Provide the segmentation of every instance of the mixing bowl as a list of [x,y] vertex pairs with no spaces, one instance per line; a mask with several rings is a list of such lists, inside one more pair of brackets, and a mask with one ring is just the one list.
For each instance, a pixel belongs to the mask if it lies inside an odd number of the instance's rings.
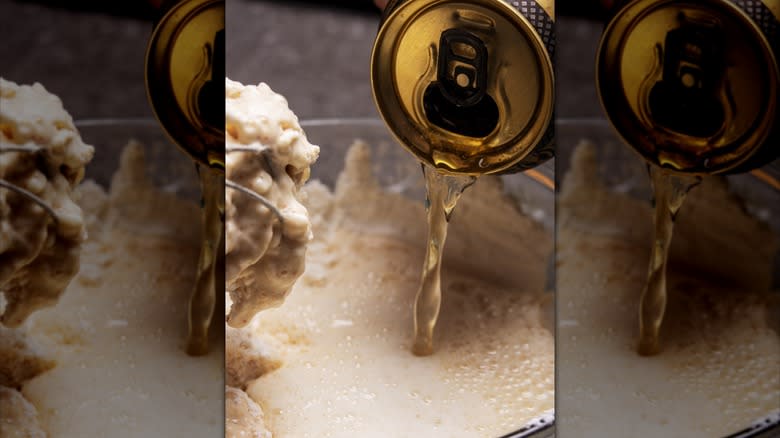
[[[571,165],[571,159],[575,146],[583,140],[589,140],[597,150],[597,174],[613,192],[625,193],[650,205],[651,193],[648,173],[644,161],[618,137],[607,120],[598,118],[558,119],[556,159],[558,163],[556,178],[559,189]],[[556,371],[558,388],[556,410],[559,416],[558,429],[568,436],[573,432],[564,424],[567,418],[575,415],[572,395],[592,391],[593,406],[601,406],[616,394],[602,387],[597,388],[586,381],[575,381],[566,376],[585,364],[580,362],[587,360],[566,351],[567,347],[575,349],[576,342],[585,342],[575,324],[588,324],[581,321],[563,321],[569,315],[577,315],[569,304],[578,299],[572,290],[563,290],[557,289],[558,326]],[[776,236],[780,236],[780,191],[777,187],[777,161],[757,172],[727,176],[730,190],[743,200],[747,211],[770,226]],[[744,418],[744,423],[730,432],[729,437],[749,437],[780,436],[780,403],[778,409],[759,418]],[[613,425],[618,430],[632,430],[626,413],[610,411],[602,413],[593,421],[612,425],[599,425],[596,434],[603,435]],[[676,436],[675,427],[682,422],[691,421],[684,411],[658,428],[659,436]],[[780,290],[780,271],[780,255],[775,253],[773,293]],[[623,381],[619,371],[611,377],[619,391],[631,385]],[[605,356],[600,364],[588,363],[590,367],[608,366],[623,359]],[[648,412],[657,404],[664,404],[664,398],[645,400]],[[628,311],[638,316],[639,290],[636,290],[636,306],[629,306]],[[659,357],[642,358],[650,364],[659,363],[663,358],[663,351]],[[591,437],[594,431],[578,429],[576,433]],[[600,232],[606,236],[609,232],[609,226],[603,226]],[[774,330],[780,330],[780,321],[774,321]],[[635,218],[636,221],[651,221],[649,213],[647,218]],[[562,207],[558,205],[558,218],[562,216]],[[691,398],[690,404],[702,403]],[[625,326],[623,330],[632,330],[633,326]],[[731,370],[720,370],[726,376]],[[562,244],[559,232],[557,245]],[[773,362],[780,365],[780,356]],[[587,257],[599,257],[599,254],[591,254]],[[559,274],[557,279],[559,286],[562,280]],[[592,353],[588,360],[596,361]],[[643,272],[646,267],[643,263],[640,268]],[[775,308],[774,319],[779,314]],[[670,288],[670,296],[676,293]],[[602,305],[608,308],[609,302]],[[629,394],[633,397],[642,394]]]
[[[185,203],[167,196],[161,204],[158,194],[121,197],[157,203],[155,208],[131,203],[111,206],[121,219],[107,215],[88,224],[88,236],[81,253],[81,272],[72,281],[57,305],[34,314],[27,328],[30,335],[51,342],[50,352],[58,362],[53,369],[25,383],[23,393],[39,408],[39,416],[52,436],[137,436],[206,437],[221,436],[224,430],[224,327],[219,316],[211,334],[211,351],[207,356],[194,358],[184,352],[187,327],[187,303],[193,284],[199,246],[198,181],[192,161],[168,141],[156,121],[144,119],[78,120],[76,125],[84,141],[95,147],[94,160],[87,166],[86,179],[93,180],[107,190],[119,165],[122,151],[131,139],[140,142],[146,159],[146,174],[158,190],[190,201]],[[180,223],[175,207],[190,213],[191,223]],[[95,206],[101,196],[94,191],[88,191],[95,199],[82,199],[83,204]]]
[[88,119],[76,121],[76,125],[84,141],[95,147],[95,156],[86,171],[86,178],[93,180],[105,188],[110,187],[111,177],[119,166],[121,152],[131,139],[139,142],[143,147],[147,168],[147,175],[158,188],[186,199],[198,200],[200,191],[198,179],[193,162],[166,136],[156,120],[147,118],[122,118],[120,119]]
[[[383,187],[390,192],[399,193],[422,204],[425,198],[425,191],[420,164],[412,155],[397,143],[381,120],[370,118],[358,119],[322,119],[302,120],[301,124],[309,140],[321,148],[319,159],[312,168],[311,180],[320,180],[332,189],[344,165],[344,159],[349,148],[355,140],[360,140],[370,145],[372,157],[372,170]],[[544,225],[546,232],[552,237],[554,223],[553,172],[555,161],[551,161],[529,173],[486,177],[482,178],[501,178],[505,191],[512,199],[516,208]],[[553,412],[549,412],[524,424],[516,424],[516,430],[507,430],[505,437],[550,437],[554,432]],[[488,275],[495,275],[495,269],[482,260],[469,260],[472,266]],[[551,256],[547,273],[548,287],[553,285]],[[554,316],[550,307],[548,316],[548,328],[552,331]],[[409,361],[421,359],[409,355]],[[399,417],[396,421],[411,421]],[[421,248],[425,242],[419,242]]]

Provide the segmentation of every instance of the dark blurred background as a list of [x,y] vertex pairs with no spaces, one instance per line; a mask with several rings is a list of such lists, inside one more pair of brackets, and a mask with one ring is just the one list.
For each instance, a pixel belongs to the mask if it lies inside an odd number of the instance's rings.
[[[0,76],[12,81],[25,84],[40,82],[50,91],[61,97],[67,110],[77,119],[100,117],[152,117],[151,109],[147,106],[143,77],[145,45],[152,28],[151,14],[155,12],[149,5],[140,0],[134,2],[138,7],[133,14],[123,13],[121,8],[109,12],[97,7],[101,3],[111,4],[113,2],[44,2],[0,0],[0,26],[4,40],[0,47]],[[76,4],[81,5],[79,9],[65,8]]]
[[[0,76],[19,83],[41,82],[48,89],[61,97],[74,118],[153,117],[146,99],[143,77],[145,47],[157,12],[151,4],[161,0],[68,1],[64,0],[0,0],[0,25],[4,40],[0,47]],[[325,2],[292,1],[227,0],[227,75],[233,79],[246,83],[266,82],[274,89],[287,97],[293,110],[302,118],[376,115],[369,84],[369,55],[381,16],[371,0],[341,0]],[[557,60],[558,101],[557,116],[564,117],[601,115],[593,83],[593,59],[604,16],[601,0],[558,0],[558,53]]]

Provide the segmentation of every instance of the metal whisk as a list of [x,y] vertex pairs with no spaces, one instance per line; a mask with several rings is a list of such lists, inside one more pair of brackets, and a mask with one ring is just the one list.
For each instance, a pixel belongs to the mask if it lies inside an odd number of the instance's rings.
[[[1,177],[0,180],[0,188],[7,189],[21,195],[22,196],[42,207],[53,219],[57,223],[59,219],[55,211],[51,206],[38,196],[29,191],[9,182]],[[30,146],[10,146],[0,145],[0,154],[5,153],[36,153],[40,151],[40,147]]]
[[[284,217],[280,210],[275,206],[269,200],[253,190],[232,181],[226,178],[225,183],[226,187],[239,191],[258,201],[271,211],[271,212],[277,216],[281,223],[284,223]],[[269,149],[263,147],[259,148],[246,146],[228,146],[226,149],[226,153],[237,152],[250,152],[260,154],[267,163],[268,158],[265,152]]]

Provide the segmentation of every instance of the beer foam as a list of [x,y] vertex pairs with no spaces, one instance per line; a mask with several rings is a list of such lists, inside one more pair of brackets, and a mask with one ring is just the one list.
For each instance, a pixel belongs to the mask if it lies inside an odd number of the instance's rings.
[[512,432],[554,407],[554,344],[550,327],[552,296],[544,291],[545,270],[553,242],[542,226],[516,212],[495,180],[482,179],[465,193],[453,218],[442,271],[443,301],[435,338],[436,351],[429,357],[415,357],[410,351],[412,340],[412,310],[424,252],[425,216],[423,204],[383,190],[372,177],[368,147],[358,144],[349,151],[345,170],[333,192],[315,182],[304,187],[315,236],[308,249],[306,270],[283,305],[260,313],[246,329],[256,341],[281,346],[282,366],[247,383],[247,393],[263,409],[266,426],[277,436],[372,436],[381,431],[392,431],[395,436],[497,436]]
[[198,204],[159,190],[147,177],[142,145],[132,142],[124,149],[109,192],[89,180],[76,188],[90,233],[81,255],[81,268],[57,306],[34,313],[25,324],[27,335],[57,363],[54,368],[23,383],[21,392],[37,410],[40,425],[51,437],[152,436],[182,436],[215,435],[223,430],[222,413],[224,387],[221,377],[223,372],[222,337],[211,339],[212,347],[210,354],[196,360],[186,355],[182,344],[187,324],[187,305],[199,250],[199,235]]
[[594,164],[597,158],[593,146],[581,146],[576,150],[559,199],[557,243],[558,357],[558,387],[566,389],[559,394],[557,430],[561,436],[623,436],[629,426],[634,436],[726,436],[777,410],[780,391],[780,338],[777,331],[778,294],[768,290],[776,239],[765,225],[747,215],[721,179],[706,180],[692,191],[679,214],[669,269],[669,299],[661,333],[662,353],[653,357],[640,357],[636,352],[639,298],[646,276],[652,232],[651,204],[609,191],[598,178]]

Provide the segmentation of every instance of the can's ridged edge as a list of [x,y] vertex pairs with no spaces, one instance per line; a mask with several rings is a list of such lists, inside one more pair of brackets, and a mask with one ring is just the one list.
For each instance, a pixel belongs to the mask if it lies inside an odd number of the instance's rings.
[[[542,40],[554,69],[556,43],[555,24],[553,18],[535,0],[510,0],[509,4],[520,12],[531,23]],[[530,153],[519,162],[497,174],[509,174],[521,172],[538,166],[555,157],[555,130],[554,123],[556,113],[554,108],[550,124],[538,144]]]
[[[780,62],[780,23],[777,17],[762,0],[730,0],[734,4],[752,19],[754,23],[764,35],[775,57],[775,63]],[[780,156],[780,148],[762,146],[749,158],[743,163],[725,172],[725,174],[734,174],[747,172],[775,161],[774,166],[780,166],[777,161]],[[776,144],[780,139],[780,111],[778,111],[775,118],[775,125],[765,143],[770,144]]]
[[534,0],[508,0],[507,2],[514,8],[520,12],[534,27],[538,35],[540,36],[551,59],[555,58],[554,57],[556,41],[555,32],[555,25],[554,20],[539,3]]
[[778,30],[780,26],[777,18],[769,8],[760,0],[730,0],[746,13],[751,18],[767,39],[776,57],[780,46]]

